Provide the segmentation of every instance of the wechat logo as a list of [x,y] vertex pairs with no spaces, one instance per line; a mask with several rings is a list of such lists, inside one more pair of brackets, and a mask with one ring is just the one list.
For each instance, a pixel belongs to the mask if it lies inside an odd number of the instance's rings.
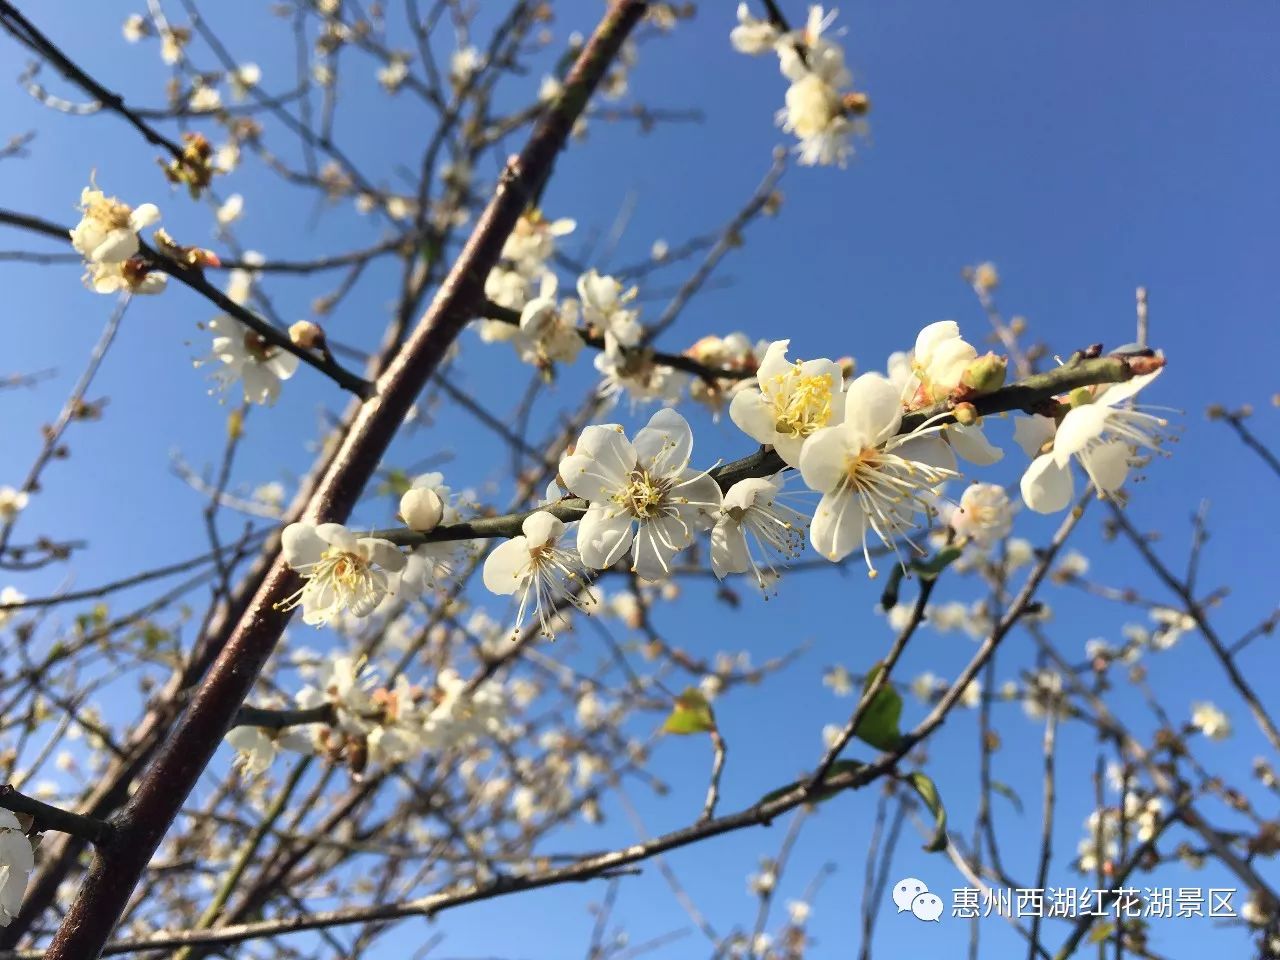
[[892,897],[899,913],[910,911],[920,921],[931,922],[938,922],[943,912],[943,903],[940,897],[930,892],[924,882],[914,878],[906,878],[896,883],[893,888]]

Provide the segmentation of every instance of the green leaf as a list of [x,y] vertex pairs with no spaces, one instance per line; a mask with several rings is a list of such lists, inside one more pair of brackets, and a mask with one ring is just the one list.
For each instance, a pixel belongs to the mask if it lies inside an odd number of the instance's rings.
[[947,816],[935,784],[926,774],[917,771],[910,774],[905,778],[934,816],[935,826],[934,836],[924,848],[927,852],[937,852],[945,849],[947,845]]
[[686,735],[711,732],[717,728],[710,704],[704,695],[696,688],[688,688],[676,698],[675,705],[663,725],[662,731],[669,734]]
[[[844,774],[852,774],[866,766],[863,762],[849,759],[835,761],[824,777],[822,782],[811,795],[810,802],[815,803],[823,802],[841,792],[841,788],[833,788],[824,786],[830,781]],[[769,792],[760,799],[759,804],[767,804],[784,796],[806,783],[807,779],[797,781]]]
[[1018,794],[1008,784],[998,781],[992,781],[991,786],[992,790],[1009,800],[1019,814],[1023,813],[1023,804]]
[[[899,724],[903,703],[901,695],[890,685],[886,684],[872,699],[857,728],[855,735],[861,740],[878,749],[888,751],[893,750],[901,739]],[[877,663],[868,674],[864,684],[864,694],[881,674],[884,668],[882,664]]]

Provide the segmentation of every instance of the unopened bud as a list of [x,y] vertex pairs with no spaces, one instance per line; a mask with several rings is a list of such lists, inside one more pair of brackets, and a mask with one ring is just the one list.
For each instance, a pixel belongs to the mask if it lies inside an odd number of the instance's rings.
[[1005,383],[1008,362],[1006,358],[989,351],[988,353],[975,359],[969,364],[961,378],[961,384],[974,393],[983,394],[1000,389]]
[[304,349],[311,349],[321,347],[325,344],[325,334],[320,326],[311,321],[305,320],[300,320],[289,326],[289,335],[291,340],[295,345]]
[[842,98],[842,106],[845,113],[852,116],[864,116],[870,111],[870,99],[866,93],[853,91],[844,94]]
[[400,516],[411,530],[422,533],[428,533],[438,526],[443,516],[443,503],[438,494],[429,487],[412,488],[404,493],[400,501]]
[[847,380],[853,377],[856,372],[856,359],[850,356],[838,358],[837,363],[840,368],[843,378]]
[[1074,408],[1082,406],[1092,402],[1093,398],[1093,394],[1088,387],[1078,387],[1071,391],[1068,395],[1067,403],[1070,408]]
[[995,264],[991,262],[985,262],[980,264],[973,269],[973,282],[975,286],[986,292],[993,291],[999,284],[999,276]]
[[763,213],[767,216],[774,216],[779,212],[783,203],[783,196],[782,192],[778,190],[774,190],[768,195],[761,208]]
[[966,426],[970,426],[976,423],[979,418],[977,410],[972,403],[962,402],[955,405],[952,412],[957,423]]

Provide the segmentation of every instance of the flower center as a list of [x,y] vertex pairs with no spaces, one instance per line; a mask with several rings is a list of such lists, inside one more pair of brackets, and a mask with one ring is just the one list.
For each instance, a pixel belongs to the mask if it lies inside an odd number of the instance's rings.
[[794,438],[806,437],[827,424],[831,416],[832,376],[827,374],[803,376],[801,362],[797,361],[793,371],[776,375],[773,379],[775,386],[771,398],[774,410],[775,428],[779,434]]
[[653,478],[643,470],[637,469],[631,473],[627,486],[614,495],[613,499],[633,516],[640,519],[650,519],[660,514],[671,486],[671,481],[661,478]]
[[352,596],[359,592],[364,586],[370,574],[369,565],[361,556],[334,547],[325,551],[312,574],[312,579],[330,584],[339,593]]
[[246,352],[255,360],[260,363],[265,363],[275,356],[278,350],[259,334],[250,330],[245,333],[243,342]]

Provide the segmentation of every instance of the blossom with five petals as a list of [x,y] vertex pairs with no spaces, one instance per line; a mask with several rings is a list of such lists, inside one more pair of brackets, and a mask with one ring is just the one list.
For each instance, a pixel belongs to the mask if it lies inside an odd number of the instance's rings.
[[769,344],[756,375],[758,389],[744,389],[734,395],[730,405],[730,417],[737,426],[759,443],[772,445],[784,462],[793,467],[799,466],[802,446],[809,437],[821,429],[841,423],[845,409],[843,376],[839,364],[827,359],[787,362],[788,339]]
[[326,624],[345,610],[357,617],[368,616],[395,587],[391,575],[403,570],[406,562],[404,554],[391,542],[377,538],[357,537],[340,523],[311,524],[297,521],[286,527],[282,535],[282,551],[287,564],[306,579],[304,586],[279,606],[286,610],[303,605],[303,622],[314,625]]
[[483,575],[485,586],[497,595],[519,595],[520,600],[514,628],[518,635],[531,605],[543,636],[553,637],[552,622],[556,615],[558,601],[562,598],[581,608],[592,599],[588,590],[585,598],[579,597],[579,590],[585,586],[585,571],[576,551],[559,546],[567,526],[550,512],[536,510],[522,522],[522,534],[506,541],[493,550],[485,561]]

